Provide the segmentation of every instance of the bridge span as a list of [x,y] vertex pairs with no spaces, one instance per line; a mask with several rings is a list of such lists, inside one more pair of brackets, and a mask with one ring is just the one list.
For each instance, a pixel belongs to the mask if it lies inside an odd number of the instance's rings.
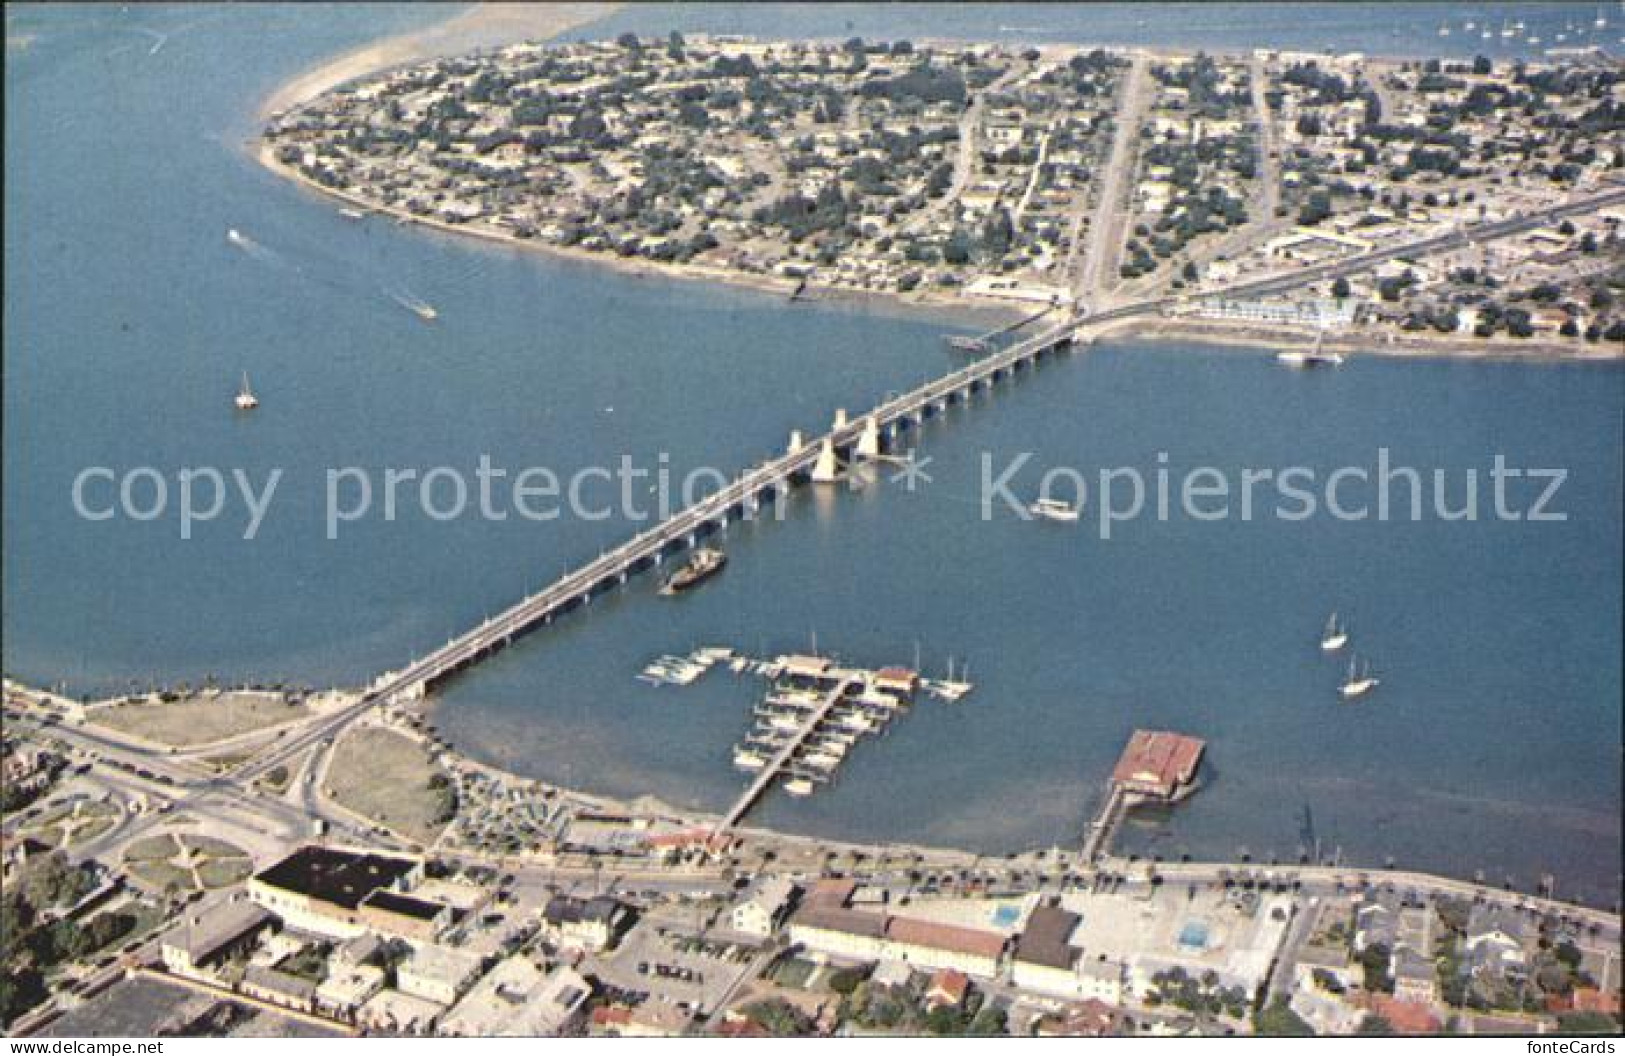
[[401,670],[380,676],[365,692],[366,703],[421,695],[438,681],[511,643],[514,639],[590,601],[595,595],[626,582],[632,575],[661,563],[668,556],[694,546],[700,538],[732,521],[753,517],[760,508],[781,498],[803,480],[832,480],[842,457],[873,458],[896,436],[1025,368],[1043,356],[1072,346],[1078,330],[1155,309],[1143,304],[1101,314],[1083,322],[1074,318],[895,397],[856,418],[839,413],[831,431],[804,443],[797,433],[786,453],[754,466],[735,480],[525,598]]

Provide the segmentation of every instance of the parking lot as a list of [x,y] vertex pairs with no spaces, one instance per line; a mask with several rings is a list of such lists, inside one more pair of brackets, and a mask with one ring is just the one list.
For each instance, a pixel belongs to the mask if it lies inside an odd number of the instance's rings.
[[753,950],[725,943],[703,940],[687,934],[670,931],[656,922],[644,921],[624,937],[618,948],[609,954],[592,957],[587,962],[601,981],[632,996],[651,995],[684,1005],[699,1013],[710,1012],[750,968]]

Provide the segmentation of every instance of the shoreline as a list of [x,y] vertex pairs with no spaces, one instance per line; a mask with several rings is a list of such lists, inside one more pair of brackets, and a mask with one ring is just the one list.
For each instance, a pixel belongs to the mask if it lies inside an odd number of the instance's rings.
[[[375,216],[482,243],[605,269],[623,275],[716,284],[757,293],[782,296],[787,304],[799,284],[797,280],[704,266],[671,264],[519,238],[478,223],[455,224],[382,205],[355,192],[325,187],[275,158],[271,145],[260,139],[254,145],[254,158],[268,170],[310,192]],[[1326,349],[1389,358],[1496,362],[1625,364],[1625,349],[1613,350],[1604,342],[1576,347],[1576,343],[1506,338],[1482,339],[1452,335],[1389,333],[1369,331],[1326,337]],[[1029,303],[970,302],[949,294],[906,295],[809,284],[800,303],[940,319],[946,325],[997,325],[1029,313]],[[1129,319],[1112,325],[1097,336],[1123,342],[1150,343],[1183,340],[1220,349],[1242,348],[1269,352],[1313,347],[1314,335],[1221,320],[1166,316],[1149,319]]]
[[[609,16],[624,5],[617,3],[569,3],[565,4],[479,3],[443,22],[359,47],[295,76],[268,95],[255,114],[260,122],[349,82],[409,64],[526,39],[546,40]],[[453,223],[381,204],[357,192],[326,187],[277,159],[269,142],[259,134],[247,145],[256,161],[274,174],[330,200],[410,226],[607,269],[623,275],[705,282],[793,299],[801,280],[704,265],[674,264],[522,238],[479,222]],[[1327,347],[1340,352],[1396,358],[1567,363],[1625,363],[1625,347],[1532,339],[1481,338],[1391,331],[1328,337]],[[1033,311],[1032,303],[991,299],[971,301],[956,293],[923,292],[914,294],[819,285],[810,280],[797,302],[919,317],[941,317],[946,325],[998,327]],[[1165,316],[1146,320],[1132,319],[1110,329],[1115,340],[1150,343],[1179,339],[1222,348],[1247,347],[1261,352],[1309,348],[1314,336],[1224,321]],[[1174,56],[1195,53],[1189,48],[1120,46],[1119,50]],[[944,38],[927,38],[924,43],[950,43]],[[1405,61],[1385,56],[1373,62]],[[950,41],[961,45],[986,41]]]
[[624,5],[617,2],[595,3],[528,3],[500,2],[475,4],[445,20],[366,44],[328,59],[282,83],[265,98],[255,112],[260,122],[276,113],[301,104],[346,83],[402,65],[468,52],[519,39],[546,40],[609,16]]
[[[1616,920],[1617,914],[1605,906],[1523,892],[1504,891],[1474,879],[1445,872],[1385,865],[1207,860],[1165,860],[1136,853],[1111,852],[1102,857],[1098,867],[1114,870],[1145,868],[1174,877],[1185,871],[1219,867],[1260,873],[1283,872],[1320,876],[1359,877],[1375,883],[1381,877],[1462,895],[1487,892],[1514,896],[1522,903]],[[721,815],[701,809],[678,807],[648,793],[632,797],[601,794],[518,773],[477,758],[438,735],[404,728],[401,724],[376,716],[338,734],[339,741],[371,723],[427,744],[439,741],[447,758],[440,761],[450,769],[482,772],[522,786],[549,789],[594,809],[659,818],[698,828],[717,823]],[[734,829],[735,835],[750,840],[771,841],[806,852],[873,855],[876,861],[912,856],[928,859],[930,869],[998,860],[1015,861],[1032,856],[1041,859],[1059,847],[1030,846],[1008,854],[986,853],[970,848],[899,841],[869,842],[820,836],[743,823]],[[118,736],[120,732],[98,724],[89,713],[125,698],[114,696],[79,702],[8,676],[6,690],[40,697],[59,709],[82,709],[78,724]],[[438,838],[425,845],[422,853],[497,863],[547,865],[544,860],[524,854],[500,855],[466,849],[440,847]],[[417,712],[431,727],[434,703]],[[192,748],[187,755],[209,751],[210,745]],[[354,813],[329,798],[329,804]],[[358,692],[336,689],[329,692],[343,694]],[[407,838],[396,830],[390,829],[398,837]]]

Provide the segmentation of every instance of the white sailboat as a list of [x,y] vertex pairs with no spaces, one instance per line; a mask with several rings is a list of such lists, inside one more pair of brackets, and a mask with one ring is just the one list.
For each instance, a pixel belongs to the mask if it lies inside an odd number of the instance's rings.
[[1348,641],[1347,629],[1339,623],[1338,616],[1335,611],[1330,617],[1324,630],[1320,644],[1321,651],[1332,652],[1340,650]]
[[238,393],[234,399],[234,405],[238,410],[247,411],[257,408],[259,401],[250,388],[248,376],[245,370],[242,376],[241,385]]
[[1369,692],[1379,684],[1379,680],[1370,674],[1369,664],[1351,657],[1350,664],[1346,678],[1339,688],[1340,695],[1346,700],[1356,699]]

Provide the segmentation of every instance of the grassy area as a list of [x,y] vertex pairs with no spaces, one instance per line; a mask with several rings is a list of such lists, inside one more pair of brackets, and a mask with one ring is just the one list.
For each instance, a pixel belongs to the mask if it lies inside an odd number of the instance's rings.
[[792,989],[800,989],[805,987],[818,967],[811,962],[797,957],[790,957],[774,966],[771,976],[772,981],[780,986]]
[[226,841],[207,836],[187,833],[176,836],[182,846],[198,855],[213,858],[223,858],[239,857],[243,855],[242,849]]
[[431,780],[438,775],[444,780],[444,772],[434,764],[425,748],[416,741],[401,734],[378,727],[362,727],[344,737],[336,744],[327,773],[327,794],[340,805],[419,842],[429,843],[445,825],[443,792],[430,787]]
[[174,857],[180,849],[173,834],[166,833],[144,838],[131,844],[125,851],[126,861],[163,861]]
[[251,860],[244,858],[219,858],[206,861],[197,867],[196,873],[199,882],[207,889],[214,889],[231,885],[246,879],[253,872]]
[[201,835],[164,833],[137,841],[125,851],[125,864],[131,875],[152,889],[161,891],[173,886],[183,891],[224,887],[242,880],[252,873],[252,862],[241,848],[222,840]]
[[249,732],[307,717],[312,713],[305,705],[286,703],[279,694],[229,692],[216,695],[199,695],[169,703],[147,702],[116,705],[91,711],[88,716],[93,723],[134,736],[177,747],[190,747],[208,744]]
[[143,860],[127,862],[127,867],[132,876],[154,891],[167,891],[172,887],[179,891],[188,891],[195,888],[194,876],[191,870],[178,867],[167,860]]

